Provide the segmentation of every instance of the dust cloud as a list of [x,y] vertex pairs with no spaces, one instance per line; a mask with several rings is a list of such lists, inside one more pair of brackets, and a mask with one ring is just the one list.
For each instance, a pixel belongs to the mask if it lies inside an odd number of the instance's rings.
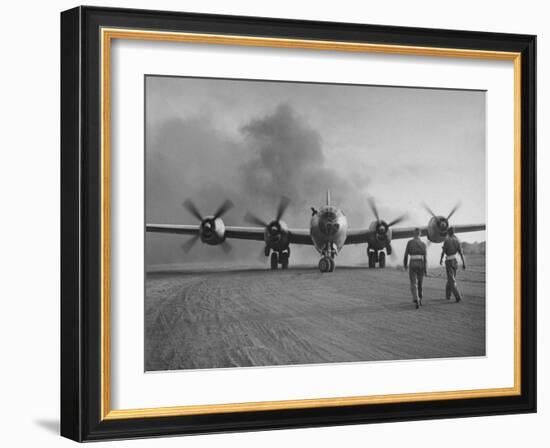
[[[224,216],[225,225],[245,225],[243,218],[248,210],[267,220],[273,219],[280,198],[287,195],[292,201],[283,219],[292,227],[309,228],[310,207],[324,203],[327,188],[331,190],[332,201],[343,209],[355,227],[364,226],[370,221],[365,199],[369,180],[365,173],[355,173],[353,167],[346,173],[337,172],[324,154],[322,133],[308,123],[307,119],[288,103],[282,103],[260,116],[252,117],[234,132],[229,132],[217,126],[214,117],[202,113],[185,119],[173,118],[151,132],[148,128],[146,142],[146,219],[148,223],[194,224],[196,220],[180,205],[187,198],[194,200],[203,215],[211,214],[228,197],[236,206]],[[163,234],[146,234],[146,265],[182,263],[238,261],[244,264],[258,261],[264,246],[260,242],[232,241],[233,250],[227,255],[219,247],[197,244],[188,254],[181,251],[181,244],[189,237]],[[292,262],[316,262],[318,256],[312,247],[293,249]],[[350,253],[357,251],[345,249]]]

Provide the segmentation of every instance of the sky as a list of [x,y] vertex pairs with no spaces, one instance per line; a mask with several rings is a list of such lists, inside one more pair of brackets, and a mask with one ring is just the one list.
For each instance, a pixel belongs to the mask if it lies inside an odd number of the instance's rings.
[[[382,217],[388,221],[406,212],[409,217],[401,226],[426,225],[430,217],[420,204],[425,201],[437,214],[446,215],[459,200],[463,204],[450,223],[485,223],[486,197],[486,177],[485,92],[418,88],[195,78],[146,76],[146,221],[152,223],[194,224],[196,220],[180,204],[190,197],[204,215],[212,213],[228,197],[236,206],[224,216],[225,225],[245,225],[243,218],[248,210],[267,220],[272,219],[281,196],[287,196],[293,201],[283,219],[292,227],[309,228],[310,207],[324,204],[327,187],[331,190],[332,202],[344,210],[351,228],[366,227],[374,218],[366,203],[369,196],[375,199]],[[201,263],[242,265],[268,263],[260,257],[263,247],[261,242],[232,241],[233,250],[227,255],[218,247],[198,244],[188,253],[182,252],[181,245],[189,237],[163,234],[146,234],[146,265]],[[354,264],[366,262],[366,245],[345,247],[338,258],[338,263]],[[293,246],[291,263],[317,264],[319,256],[313,248]],[[484,232],[458,235],[465,241],[483,241]],[[404,242],[393,243],[397,262],[402,259]],[[430,248],[432,261],[440,254],[439,248]]]

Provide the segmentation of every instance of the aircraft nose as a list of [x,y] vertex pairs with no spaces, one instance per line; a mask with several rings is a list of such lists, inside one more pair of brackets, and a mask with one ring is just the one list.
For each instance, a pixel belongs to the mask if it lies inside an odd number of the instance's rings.
[[338,222],[331,220],[324,219],[320,224],[320,231],[326,235],[333,235],[338,232],[339,228],[340,227]]

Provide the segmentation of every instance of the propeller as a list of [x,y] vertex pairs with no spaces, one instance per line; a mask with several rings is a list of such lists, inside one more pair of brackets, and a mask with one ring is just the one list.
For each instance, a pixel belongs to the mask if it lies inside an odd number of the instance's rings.
[[[195,204],[191,199],[186,199],[182,204],[184,208],[198,220],[203,222],[205,218],[202,215]],[[234,205],[232,201],[227,198],[218,208],[214,214],[211,218],[216,219],[222,216],[230,210]]]
[[257,225],[268,229],[269,233],[273,235],[277,234],[281,229],[280,221],[287,209],[291,201],[288,197],[283,196],[280,201],[277,208],[276,213],[275,219],[269,223],[265,220],[250,212],[247,212],[244,218],[245,221],[251,224]]
[[435,214],[428,205],[424,202],[422,204],[423,207],[432,217],[437,218],[437,216]]
[[[193,248],[201,236],[208,238],[210,238],[216,230],[216,220],[225,214],[234,206],[233,202],[227,199],[220,205],[212,216],[203,216],[194,202],[188,198],[183,202],[182,206],[193,216],[200,221],[200,232],[194,235],[181,246],[182,250],[187,253]],[[233,247],[225,240],[219,244],[226,253],[230,251]]]
[[376,228],[376,235],[377,239],[387,242],[387,247],[389,250],[391,259],[395,259],[395,252],[394,252],[390,242],[388,240],[388,232],[391,227],[407,219],[408,214],[404,214],[396,218],[389,222],[387,222],[381,219],[374,198],[370,197],[367,200],[371,210],[377,221]]
[[191,215],[192,214],[198,221],[203,221],[203,217],[194,203],[191,199],[187,199],[182,203],[183,207],[187,209]]
[[289,198],[285,196],[284,195],[281,199],[277,209],[276,220],[276,221],[280,221],[286,210],[291,202]]
[[372,197],[366,198],[371,210],[375,217],[377,221],[380,221],[378,210],[375,202],[373,198]]
[[284,234],[286,227],[285,223],[281,220],[287,209],[291,201],[288,197],[282,196],[277,207],[274,220],[270,221],[265,220],[250,212],[246,213],[244,220],[249,223],[255,225],[260,226],[265,229],[266,235],[266,248],[275,247],[281,244],[285,244]]
[[387,222],[381,219],[375,202],[373,198],[369,196],[368,201],[369,206],[377,221],[376,232],[378,236],[383,238],[387,236],[387,231],[388,233],[389,228],[407,219],[408,214],[404,214],[396,218],[389,222]]
[[400,223],[406,219],[408,218],[408,214],[404,214],[396,218],[388,223],[388,227],[391,227]]
[[182,250],[186,253],[188,253],[195,245],[201,236],[198,233],[194,235],[184,243],[181,246]]
[[461,201],[458,201],[456,205],[453,208],[447,217],[447,220],[449,220],[458,209],[461,205]]
[[436,219],[438,229],[442,232],[446,232],[449,227],[449,220],[461,206],[461,201],[458,201],[454,207],[452,208],[447,217],[443,216],[439,216],[435,214],[432,210],[426,203],[422,203],[423,208],[434,218]]
[[268,223],[255,215],[249,212],[247,212],[244,218],[245,221],[251,224],[254,224],[263,227],[267,227]]
[[230,252],[233,248],[233,246],[226,240],[225,240],[219,245],[226,254]]
[[214,219],[216,219],[222,216],[234,206],[233,202],[228,199],[226,199],[218,208],[214,214]]

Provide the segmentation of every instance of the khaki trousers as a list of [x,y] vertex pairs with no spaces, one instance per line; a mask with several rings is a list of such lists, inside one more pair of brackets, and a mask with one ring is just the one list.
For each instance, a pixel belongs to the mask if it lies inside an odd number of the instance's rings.
[[424,264],[422,260],[411,260],[409,264],[409,270],[410,288],[413,300],[415,303],[422,298],[422,288],[424,273]]
[[447,278],[446,289],[446,297],[449,301],[452,293],[456,300],[461,300],[461,296],[459,291],[457,287],[456,278],[458,264],[456,259],[451,260],[446,260],[445,265]]

